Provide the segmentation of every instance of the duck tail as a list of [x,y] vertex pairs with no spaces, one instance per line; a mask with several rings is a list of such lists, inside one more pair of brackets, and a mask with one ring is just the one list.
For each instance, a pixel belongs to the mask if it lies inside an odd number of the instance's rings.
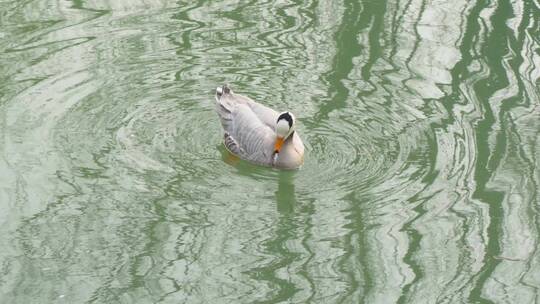
[[224,84],[223,86],[216,88],[215,101],[216,99],[216,109],[222,121],[231,119],[231,110],[234,104],[232,98],[226,98],[231,97],[232,91],[228,85]]
[[220,87],[217,87],[216,90],[216,98],[219,99],[225,94],[231,94],[232,92],[228,84],[225,84]]

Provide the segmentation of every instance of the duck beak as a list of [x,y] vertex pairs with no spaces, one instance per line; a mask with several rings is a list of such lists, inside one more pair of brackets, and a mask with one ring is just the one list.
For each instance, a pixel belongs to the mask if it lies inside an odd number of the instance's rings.
[[284,142],[284,138],[280,137],[277,137],[276,140],[274,149],[274,153],[279,153],[281,149]]

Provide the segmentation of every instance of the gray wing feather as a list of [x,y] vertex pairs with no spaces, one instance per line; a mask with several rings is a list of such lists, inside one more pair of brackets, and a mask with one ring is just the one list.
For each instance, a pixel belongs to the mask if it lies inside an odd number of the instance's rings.
[[275,126],[279,113],[272,109],[261,104],[255,102],[248,97],[238,94],[232,94],[224,96],[231,99],[237,104],[244,104],[250,107],[253,113],[257,116],[259,120],[272,129],[276,127]]
[[271,157],[275,135],[273,130],[266,124],[264,120],[270,121],[270,118],[262,119],[252,107],[247,98],[236,98],[240,95],[225,94],[217,99],[217,104],[216,108],[223,127],[225,131],[224,140],[225,145],[229,151],[241,157],[257,163],[270,165],[272,161]]
[[227,132],[225,132],[224,135],[224,144],[227,149],[228,150],[232,153],[239,156],[245,154],[245,153],[231,135]]

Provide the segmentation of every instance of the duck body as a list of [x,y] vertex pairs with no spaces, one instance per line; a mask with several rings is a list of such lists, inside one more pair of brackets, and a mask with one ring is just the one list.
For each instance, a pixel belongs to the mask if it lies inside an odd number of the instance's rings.
[[285,138],[277,153],[276,148],[276,140],[279,136],[276,132],[276,123],[280,117],[280,113],[270,108],[260,104],[245,96],[235,93],[226,85],[216,89],[216,110],[224,131],[224,145],[231,153],[247,161],[260,165],[286,169],[295,169],[303,165],[304,146],[298,134],[292,127],[293,121],[289,124],[291,128],[290,134]]

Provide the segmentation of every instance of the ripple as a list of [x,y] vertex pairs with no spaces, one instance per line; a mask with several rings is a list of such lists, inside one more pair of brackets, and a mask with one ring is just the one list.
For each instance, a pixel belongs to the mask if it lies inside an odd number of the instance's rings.
[[[538,152],[538,17],[536,2],[512,1],[434,3],[426,1],[357,2],[307,1],[299,3],[217,1],[213,3],[153,1],[2,1],[0,28],[0,201],[7,202],[0,213],[0,298],[5,302],[157,302],[229,303],[282,302],[450,302],[531,302],[537,296]],[[211,90],[221,83],[229,83],[239,92],[278,110],[291,110],[299,119],[299,133],[306,147],[305,165],[298,170],[288,172],[255,166],[231,156],[224,148]]]

